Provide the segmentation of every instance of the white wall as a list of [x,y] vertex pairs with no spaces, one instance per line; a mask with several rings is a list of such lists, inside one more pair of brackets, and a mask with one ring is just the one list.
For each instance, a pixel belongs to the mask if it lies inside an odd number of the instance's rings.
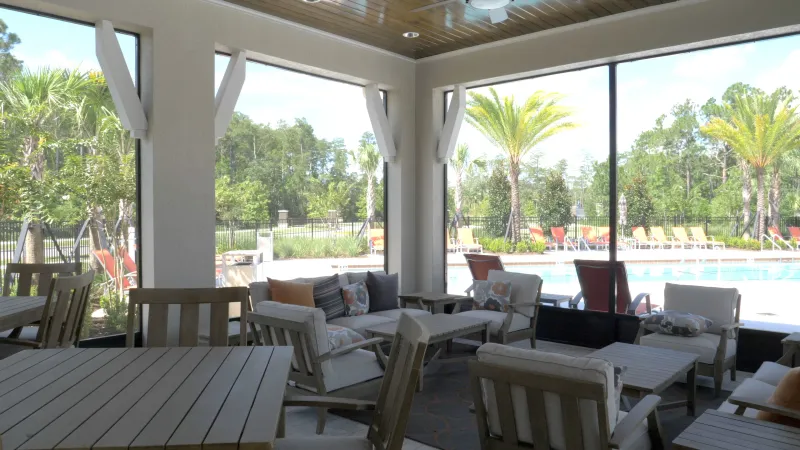
[[245,49],[250,57],[277,64],[362,84],[377,83],[389,93],[389,114],[398,150],[397,162],[389,167],[389,269],[401,273],[401,286],[406,291],[414,288],[413,248],[400,245],[400,241],[413,242],[416,225],[414,219],[414,200],[415,141],[413,124],[414,112],[414,63],[405,58],[252,12],[202,0],[3,0],[11,5],[91,22],[107,18],[118,28],[140,33],[142,46],[141,70],[143,99],[151,128],[148,137],[142,141],[142,197],[143,285],[149,287],[201,287],[214,285],[214,77],[214,51],[222,49]]
[[418,221],[417,256],[417,287],[423,290],[441,290],[444,286],[444,188],[444,167],[436,162],[436,148],[443,121],[443,107],[442,92],[456,84],[475,85],[490,83],[622,60],[635,57],[783,33],[800,30],[800,0],[683,0],[678,2],[553,30],[420,60],[416,66],[417,208]]

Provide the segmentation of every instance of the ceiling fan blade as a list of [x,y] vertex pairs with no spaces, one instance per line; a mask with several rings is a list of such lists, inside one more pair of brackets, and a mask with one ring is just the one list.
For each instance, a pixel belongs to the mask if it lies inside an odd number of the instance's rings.
[[433,4],[417,8],[410,11],[411,13],[419,12],[437,7],[445,5],[450,3],[454,3],[459,1],[461,0],[444,0]]

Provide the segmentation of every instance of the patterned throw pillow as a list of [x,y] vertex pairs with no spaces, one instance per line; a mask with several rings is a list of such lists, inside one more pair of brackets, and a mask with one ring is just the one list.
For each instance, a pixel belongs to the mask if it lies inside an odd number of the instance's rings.
[[345,316],[351,317],[365,314],[369,312],[369,294],[365,281],[360,281],[346,286],[341,289],[343,299],[344,299]]
[[494,281],[476,280],[473,284],[473,293],[474,309],[479,310],[486,310],[504,312],[508,312],[509,308],[511,292],[511,281]]
[[345,308],[339,281],[339,275],[333,275],[314,284],[313,289],[313,298],[316,307],[324,310],[326,317],[326,321],[345,316]]
[[336,325],[326,325],[329,345],[331,351],[352,344],[365,341],[366,339],[361,335],[352,329]]
[[695,337],[699,336],[708,330],[714,322],[702,316],[692,314],[673,310],[666,310],[661,312],[651,314],[643,319],[646,330],[662,334],[689,337]]

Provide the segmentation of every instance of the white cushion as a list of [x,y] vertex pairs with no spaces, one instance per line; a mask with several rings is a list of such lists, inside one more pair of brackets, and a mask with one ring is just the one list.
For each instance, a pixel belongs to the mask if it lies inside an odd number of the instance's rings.
[[[745,379],[734,391],[731,395],[735,396],[751,398],[765,403],[775,391],[776,387],[767,383],[752,378],[750,379]],[[720,411],[734,413],[738,407],[726,401],[717,409]],[[755,417],[758,411],[752,408],[746,408],[744,415],[748,417]]]
[[[640,344],[646,346],[682,351],[699,355],[699,362],[706,364],[714,364],[714,360],[721,336],[715,334],[705,333],[696,337],[686,337],[654,333],[641,337]],[[735,356],[736,352],[736,341],[728,338],[725,359]]]
[[[323,380],[325,385],[326,391],[330,393],[336,390],[382,377],[384,375],[384,371],[380,366],[374,352],[366,350],[355,350],[355,351],[335,357],[330,360],[330,371],[324,371],[324,376]],[[315,388],[310,386],[298,385],[297,387],[316,392]]]
[[[458,313],[459,315],[463,315],[469,317],[491,320],[489,327],[490,333],[494,335],[498,334],[503,325],[504,321],[507,317],[508,313],[496,311],[482,310],[471,310]],[[522,314],[513,313],[512,320],[508,331],[512,332],[528,328],[530,328],[530,319]]]
[[[540,288],[542,284],[542,280],[538,275],[503,271],[499,270],[489,270],[487,280],[490,281],[507,281],[511,282],[511,304],[538,301]],[[531,316],[534,314],[535,308],[531,306],[517,310]]]
[[[329,352],[330,350],[326,325],[325,314],[322,309],[269,301],[265,301],[256,304],[255,311],[269,316],[275,318],[287,320],[298,323],[303,323],[310,324],[310,329],[313,334],[311,337],[311,341],[314,346],[313,350],[318,356]],[[322,366],[324,377],[331,370],[330,361],[323,361]],[[307,348],[305,352],[307,367],[311,368],[311,361]],[[287,342],[292,342],[287,331]]]
[[666,283],[664,293],[664,309],[691,313],[705,317],[713,321],[712,326],[708,329],[711,334],[722,334],[721,326],[735,323],[735,310],[739,294],[737,288],[724,288]]
[[399,321],[402,314],[406,314],[413,317],[428,316],[432,314],[427,311],[418,309],[410,308],[398,308],[400,309],[389,310],[371,313],[368,315],[375,315],[385,317],[397,321]]
[[[571,380],[595,383],[604,387],[606,394],[606,406],[610,427],[608,431],[610,436],[616,426],[617,408],[614,396],[613,365],[605,360],[581,357],[576,358],[560,354],[543,352],[491,343],[481,346],[476,353],[479,361],[506,368],[544,375],[556,376],[567,381]],[[544,396],[547,426],[552,449],[565,449],[564,428],[560,401],[560,397],[552,392],[545,392]],[[532,434],[525,388],[512,384],[511,389],[514,413],[519,440],[532,445]],[[599,449],[599,437],[597,403],[590,400],[580,400],[579,404],[586,450]],[[490,380],[484,380],[490,429],[493,434],[502,435],[499,419],[499,414],[494,396],[493,385]]]
[[776,387],[785,374],[789,372],[790,368],[786,366],[772,362],[764,362],[753,376],[753,379],[769,384]]
[[349,317],[342,317],[331,319],[328,323],[333,325],[337,325],[349,328],[366,337],[366,329],[378,325],[386,323],[394,322],[395,320],[388,317],[376,315],[375,313],[364,314],[364,315]]
[[[653,447],[648,432],[647,419],[646,419],[640,423],[629,436],[626,440],[624,445],[621,448],[621,450],[649,450]],[[619,411],[617,424],[627,415],[627,412]]]

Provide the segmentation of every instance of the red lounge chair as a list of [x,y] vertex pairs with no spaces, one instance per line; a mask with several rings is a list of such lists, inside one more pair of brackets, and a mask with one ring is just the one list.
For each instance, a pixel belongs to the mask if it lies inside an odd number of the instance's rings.
[[785,246],[790,250],[795,250],[800,249],[800,242],[798,242],[797,247],[793,247],[790,241],[784,238],[781,232],[778,227],[772,226],[768,228],[768,232],[769,236],[764,236],[773,242],[773,244],[779,248],[781,248],[781,243]]
[[541,242],[545,244],[545,248],[547,249],[555,247],[556,251],[557,249],[558,243],[550,242],[545,237],[543,229],[539,227],[530,227],[529,230],[532,242],[537,243]]
[[489,270],[505,270],[499,256],[493,255],[469,253],[464,254],[464,255],[474,280],[487,280]]
[[[576,309],[582,299],[584,303],[584,309],[595,311],[607,312],[608,310],[612,263],[607,261],[583,260],[575,260],[574,263],[581,288],[581,292],[570,302],[570,307]],[[640,293],[632,300],[624,262],[618,261],[616,265],[616,278],[617,288],[616,313],[621,314],[638,315],[651,312],[651,307],[656,305],[650,305],[650,293]],[[642,305],[642,300],[646,301]]]
[[576,243],[571,240],[566,235],[565,231],[563,227],[551,227],[551,233],[556,243],[556,251],[558,248],[558,244],[563,245],[564,250],[567,250],[568,246],[572,248],[573,250],[577,250]]
[[579,248],[585,244],[587,249],[591,249],[592,245],[595,249],[608,248],[610,240],[610,229],[607,227],[600,227],[601,237],[598,237],[594,227],[581,227],[582,234],[582,238],[579,242]]
[[125,291],[137,287],[137,274],[136,270],[131,271],[130,268],[136,269],[136,265],[127,253],[128,252],[121,253],[123,256],[123,267],[125,273],[120,276],[117,275],[115,257],[106,249],[103,250],[93,251],[93,255],[97,258],[109,277],[115,282],[117,288],[121,288]]
[[789,226],[788,229],[792,238],[793,238],[797,241],[800,242],[800,227]]

